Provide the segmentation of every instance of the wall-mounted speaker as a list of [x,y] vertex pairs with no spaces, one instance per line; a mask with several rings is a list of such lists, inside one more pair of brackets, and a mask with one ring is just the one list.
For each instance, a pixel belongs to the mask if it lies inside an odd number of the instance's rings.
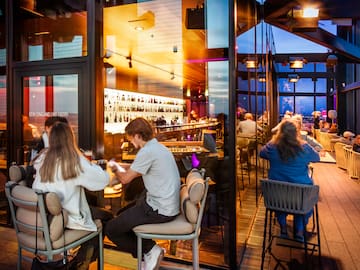
[[204,10],[204,8],[188,8],[186,11],[186,28],[189,29],[205,29]]

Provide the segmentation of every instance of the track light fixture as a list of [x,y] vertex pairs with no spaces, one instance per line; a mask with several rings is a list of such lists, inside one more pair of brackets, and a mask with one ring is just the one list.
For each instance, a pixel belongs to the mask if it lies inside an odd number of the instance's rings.
[[126,57],[126,58],[128,61],[129,68],[132,68],[132,59],[131,55],[129,56]]
[[258,61],[256,57],[248,57],[249,58],[246,58],[245,62],[247,70],[248,69],[254,69],[258,68]]
[[302,69],[304,64],[305,62],[306,64],[306,60],[304,58],[300,57],[291,57],[289,58],[290,68],[295,69]]
[[298,74],[289,74],[288,77],[288,81],[294,83],[296,83],[299,79],[299,78]]
[[189,86],[187,87],[186,96],[189,97],[191,96],[191,91]]
[[262,73],[258,75],[258,81],[261,82],[266,82],[266,74]]

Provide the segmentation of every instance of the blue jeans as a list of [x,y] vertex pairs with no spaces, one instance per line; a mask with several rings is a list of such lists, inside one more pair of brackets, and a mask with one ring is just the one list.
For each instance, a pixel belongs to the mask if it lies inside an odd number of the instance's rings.
[[[305,215],[305,225],[303,222],[303,216],[301,215],[294,215],[294,220],[295,232],[300,231],[305,231],[304,229],[304,225],[306,226],[308,223],[309,218],[312,216],[313,212],[313,210],[310,211],[310,212]],[[276,215],[278,222],[281,226],[285,226],[286,224],[286,219],[288,214],[284,212],[276,212]]]

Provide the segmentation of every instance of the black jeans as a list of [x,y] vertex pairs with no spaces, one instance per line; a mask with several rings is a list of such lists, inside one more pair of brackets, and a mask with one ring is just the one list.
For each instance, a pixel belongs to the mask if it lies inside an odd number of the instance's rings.
[[[145,192],[138,200],[128,207],[119,213],[119,215],[107,223],[106,229],[105,233],[112,242],[116,245],[118,250],[129,253],[135,258],[137,257],[137,239],[136,234],[131,230],[136,226],[144,224],[157,223],[162,223],[167,222],[173,220],[176,216],[166,216],[159,214],[157,210],[155,211],[146,203],[145,198]],[[155,244],[154,240],[148,239],[143,239],[143,254],[148,253],[152,248]]]
[[[97,237],[93,238],[83,244],[82,243],[81,247],[78,252],[76,257],[77,263],[77,268],[75,269],[88,269],[90,262],[92,262],[96,260],[98,256],[99,252],[99,241]],[[103,239],[105,236],[104,232],[106,227],[107,222],[113,218],[113,216],[112,212],[103,208],[92,206],[90,206],[90,208],[93,220],[98,219],[100,219],[102,223],[103,229]]]

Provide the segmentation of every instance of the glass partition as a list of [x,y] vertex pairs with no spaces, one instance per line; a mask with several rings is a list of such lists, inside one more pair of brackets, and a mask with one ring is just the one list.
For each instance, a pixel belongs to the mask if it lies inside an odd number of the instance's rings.
[[18,0],[10,2],[14,4],[14,30],[14,61],[32,61],[83,56],[87,56],[87,17],[86,0],[74,1],[61,0],[55,2],[43,0],[33,1]]
[[32,76],[23,78],[23,113],[22,117],[23,125],[23,154],[24,164],[28,163],[36,154],[37,146],[42,138],[42,133],[45,132],[44,125],[46,118],[52,116],[61,116],[66,117],[73,130],[77,141],[78,139],[78,74],[68,74],[66,75]]
[[6,19],[6,14],[5,7],[6,1],[0,1],[0,67],[0,223],[7,223],[8,215],[7,211],[8,209],[7,204],[7,200],[5,196],[4,189],[5,182],[7,181],[7,170],[8,147],[8,138],[7,111],[7,90],[6,67],[6,59],[7,55],[6,46],[6,39],[7,35],[5,19]]
[[[126,141],[123,131],[124,125],[137,116],[144,116],[154,125],[157,139],[169,147],[176,159],[181,176],[185,176],[192,164],[186,163],[193,154],[197,155],[201,167],[205,167],[207,175],[212,177],[214,183],[209,196],[211,203],[203,219],[200,255],[200,262],[209,265],[226,266],[229,262],[229,249],[224,243],[229,243],[229,232],[228,203],[224,203],[225,197],[220,200],[215,191],[219,187],[221,182],[230,181],[223,175],[219,175],[224,171],[215,169],[224,162],[224,138],[225,122],[229,112],[229,66],[227,50],[229,45],[228,14],[228,1],[209,0],[200,2],[196,0],[182,1],[171,1],[155,0],[153,1],[131,1],[126,3],[118,1],[106,1],[103,12],[104,22],[103,27],[105,56],[104,60],[105,76],[104,98],[105,102],[105,129],[104,140],[105,156],[131,162],[134,153],[130,143]],[[191,245],[188,241],[166,242],[159,243],[167,250],[167,256],[177,260],[191,260],[192,256]]]

